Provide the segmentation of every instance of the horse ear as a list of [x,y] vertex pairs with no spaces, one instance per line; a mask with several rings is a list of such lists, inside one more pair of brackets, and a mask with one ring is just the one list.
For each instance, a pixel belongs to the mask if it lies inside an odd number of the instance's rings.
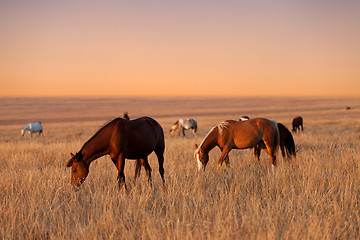
[[194,146],[196,150],[198,148],[198,144],[196,144]]
[[72,152],[71,154],[71,158],[67,163],[67,167],[71,167],[75,158],[74,154]]
[[73,163],[74,158],[71,158],[67,163],[66,167],[67,165],[67,167],[71,167]]

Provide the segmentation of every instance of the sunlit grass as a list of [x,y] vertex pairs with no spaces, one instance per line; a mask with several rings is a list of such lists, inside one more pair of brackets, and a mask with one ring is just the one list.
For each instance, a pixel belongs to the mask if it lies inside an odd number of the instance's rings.
[[103,124],[97,122],[82,124],[77,122],[68,128],[62,128],[66,123],[53,123],[43,138],[20,137],[20,131],[14,126],[2,127],[6,133],[1,136],[0,149],[0,239],[227,239],[358,239],[360,223],[360,162],[360,122],[348,120],[343,117],[331,121],[314,118],[304,118],[305,132],[294,135],[298,150],[297,158],[288,161],[279,156],[277,171],[274,177],[268,156],[262,151],[260,162],[256,160],[251,150],[233,150],[230,154],[231,169],[223,166],[217,170],[216,165],[220,152],[217,148],[210,152],[210,160],[205,173],[198,175],[195,161],[193,157],[194,143],[199,143],[210,127],[219,122],[215,117],[207,121],[204,117],[200,118],[199,136],[194,137],[188,132],[185,138],[180,137],[170,138],[168,132],[173,118],[160,119],[166,133],[165,169],[166,189],[162,187],[156,156],[152,154],[149,161],[152,168],[153,187],[149,187],[144,170],[138,180],[134,183],[135,161],[127,161],[125,167],[127,191],[118,189],[116,181],[117,171],[109,157],[103,157],[91,163],[89,176],[80,191],[74,192],[70,186],[70,170],[64,166],[72,153],[78,151],[82,145]]

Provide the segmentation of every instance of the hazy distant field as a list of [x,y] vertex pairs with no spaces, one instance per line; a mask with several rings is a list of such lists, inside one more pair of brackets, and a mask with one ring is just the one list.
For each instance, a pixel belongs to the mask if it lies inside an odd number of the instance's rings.
[[[59,98],[25,99],[0,99],[0,239],[313,239],[360,239],[360,99],[291,98],[195,99],[65,99]],[[71,153],[75,153],[103,124],[117,116],[121,116],[127,110],[131,118],[147,115],[156,119],[164,127],[166,144],[165,159],[165,174],[167,189],[163,191],[155,154],[150,155],[150,164],[153,170],[153,188],[148,185],[144,171],[136,183],[133,182],[135,165],[133,161],[126,161],[125,172],[129,192],[119,191],[116,182],[117,171],[107,155],[91,163],[89,176],[80,191],[74,192],[70,186],[70,169],[64,167]],[[263,152],[259,163],[253,156],[251,150],[233,150],[230,154],[231,169],[216,169],[216,163],[220,152],[217,148],[210,152],[210,160],[205,173],[197,175],[197,163],[193,157],[194,143],[199,143],[211,127],[227,119],[237,119],[243,115],[274,119],[290,128],[292,118],[300,114],[304,119],[304,133],[294,135],[298,151],[296,160],[285,161],[279,154],[277,172],[274,178],[268,156]],[[189,131],[185,138],[180,137],[170,138],[169,133],[170,126],[180,117],[197,119],[199,127],[198,136],[194,138]],[[30,121],[42,121],[44,129],[44,138],[20,136],[20,129]],[[351,105],[351,110],[344,109]]]

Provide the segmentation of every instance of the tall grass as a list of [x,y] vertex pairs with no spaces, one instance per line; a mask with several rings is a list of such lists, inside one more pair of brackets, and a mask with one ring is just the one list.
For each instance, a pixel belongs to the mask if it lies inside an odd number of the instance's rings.
[[116,182],[117,170],[107,155],[91,163],[89,176],[80,191],[74,192],[70,186],[70,170],[64,166],[70,157],[70,152],[78,151],[86,140],[101,126],[101,122],[73,123],[70,127],[63,123],[47,124],[48,130],[43,138],[20,137],[18,126],[4,126],[0,141],[0,239],[242,239],[358,239],[360,223],[360,146],[360,122],[340,116],[334,119],[304,118],[306,132],[294,135],[298,150],[297,159],[288,161],[279,156],[277,169],[275,177],[268,157],[263,151],[260,162],[256,160],[251,150],[233,150],[230,154],[231,167],[227,169],[225,165],[217,170],[216,165],[220,152],[217,148],[210,152],[210,159],[205,173],[199,174],[193,157],[194,143],[199,143],[210,127],[217,123],[219,119],[199,117],[201,126],[197,137],[192,136],[169,138],[168,131],[173,118],[159,119],[166,133],[165,169],[166,189],[162,188],[156,156],[150,155],[150,164],[153,170],[153,187],[149,187],[144,170],[138,180],[134,182],[135,162],[128,160],[125,166],[127,191],[118,189]]

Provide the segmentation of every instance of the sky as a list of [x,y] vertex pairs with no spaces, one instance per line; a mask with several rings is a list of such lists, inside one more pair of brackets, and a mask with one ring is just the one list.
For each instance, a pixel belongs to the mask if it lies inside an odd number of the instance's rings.
[[65,96],[87,97],[92,96],[106,97],[153,96],[343,96],[360,96],[360,1],[350,0],[290,0],[284,1],[254,0],[250,1],[236,0],[133,0],[129,1],[115,0],[102,1],[84,0],[30,0],[0,1],[0,97]]

